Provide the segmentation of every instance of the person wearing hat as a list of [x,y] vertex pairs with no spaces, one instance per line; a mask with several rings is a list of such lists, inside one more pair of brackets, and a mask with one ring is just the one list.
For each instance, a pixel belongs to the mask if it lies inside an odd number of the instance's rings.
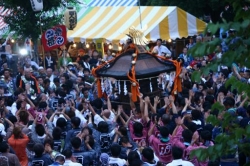
[[162,39],[157,39],[156,45],[153,49],[153,52],[157,54],[159,56],[163,56],[168,54],[170,57],[172,53],[171,52],[166,46],[162,45]]
[[109,166],[109,159],[110,161],[109,156],[107,153],[102,153],[100,156],[100,158],[101,166]]

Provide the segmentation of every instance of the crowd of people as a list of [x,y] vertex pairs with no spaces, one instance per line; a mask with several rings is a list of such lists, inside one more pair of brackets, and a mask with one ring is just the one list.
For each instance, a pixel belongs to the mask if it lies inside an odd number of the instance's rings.
[[[201,148],[206,148],[214,145],[214,138],[223,131],[220,126],[213,126],[206,122],[206,118],[211,114],[222,120],[224,112],[228,112],[233,116],[238,116],[240,126],[244,128],[249,124],[250,106],[244,106],[248,99],[244,94],[238,94],[225,86],[226,81],[232,74],[244,82],[249,82],[249,70],[243,66],[236,64],[229,66],[220,65],[217,71],[210,71],[209,76],[202,76],[201,82],[192,82],[191,77],[192,72],[223,56],[223,49],[219,44],[214,54],[208,55],[201,58],[194,58],[186,51],[196,44],[192,40],[184,49],[178,60],[182,61],[183,66],[181,75],[183,91],[173,97],[171,90],[172,81],[167,73],[159,75],[159,87],[162,91],[162,95],[149,98],[142,91],[137,104],[130,100],[130,109],[125,109],[124,105],[117,103],[120,97],[118,93],[109,94],[102,98],[98,98],[95,80],[91,73],[91,69],[102,62],[96,49],[90,54],[79,57],[76,62],[72,62],[69,56],[62,57],[58,62],[46,51],[45,64],[37,64],[29,59],[21,59],[18,63],[18,75],[12,75],[12,71],[8,67],[6,55],[1,55],[0,108],[0,165],[19,166],[46,166],[50,165],[81,166],[161,166],[165,165],[170,166],[196,166],[204,165],[214,166],[225,165],[235,166],[246,162],[246,156],[239,156],[235,147],[235,153],[225,156],[213,162],[208,159],[201,161],[195,156],[191,155],[192,151]],[[163,44],[160,38],[153,52],[163,56],[172,54]],[[216,110],[211,111],[212,105],[217,101],[226,107],[223,113]],[[110,50],[104,59],[109,60],[114,58]],[[197,41],[201,42],[201,37],[197,37]],[[115,89],[115,80],[112,80],[113,85]],[[117,102],[112,102],[115,98]]]

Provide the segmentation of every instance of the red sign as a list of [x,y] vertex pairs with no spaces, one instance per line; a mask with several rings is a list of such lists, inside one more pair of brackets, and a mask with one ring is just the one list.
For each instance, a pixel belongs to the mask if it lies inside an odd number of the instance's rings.
[[66,26],[62,25],[59,25],[45,31],[42,36],[42,43],[45,51],[47,51],[55,49],[65,44],[66,44],[67,40],[67,33]]

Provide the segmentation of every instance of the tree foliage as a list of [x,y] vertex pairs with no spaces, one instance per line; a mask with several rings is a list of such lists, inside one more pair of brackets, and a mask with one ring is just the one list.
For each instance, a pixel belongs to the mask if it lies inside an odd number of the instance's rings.
[[62,10],[66,7],[68,3],[73,4],[78,3],[78,1],[76,0],[43,0],[43,11],[39,12],[34,12],[32,9],[31,5],[30,0],[5,0],[4,3],[4,7],[11,10],[11,14],[9,15],[4,16],[4,20],[6,24],[8,24],[9,27],[11,31],[15,31],[18,35],[22,35],[24,37],[30,37],[33,39],[37,39],[41,33],[40,27],[41,25],[43,30],[44,30],[58,24],[62,23],[63,19]]
[[[206,34],[209,30],[213,35],[217,32],[219,28],[223,28],[226,31],[230,29],[235,29],[237,38],[236,42],[231,42],[236,38],[234,37],[229,38],[225,41],[229,47],[229,51],[226,52],[222,57],[220,61],[211,62],[208,66],[192,74],[192,79],[198,81],[199,81],[202,74],[208,74],[208,70],[217,71],[218,65],[222,64],[227,66],[231,68],[233,63],[239,64],[248,68],[250,68],[250,30],[249,32],[250,24],[250,10],[246,11],[242,9],[242,1],[238,0],[225,0],[234,7],[235,17],[233,22],[226,22],[214,24],[208,24],[208,25],[204,33]],[[229,154],[234,154],[238,149],[240,153],[244,153],[248,157],[250,154],[249,149],[250,145],[249,141],[244,142],[243,140],[248,140],[250,137],[250,124],[245,128],[240,128],[236,122],[236,118],[231,115],[227,113],[223,115],[223,120],[219,119],[214,116],[209,116],[206,123],[210,123],[215,126],[221,126],[222,133],[216,137],[215,142],[215,146],[211,147],[207,149],[199,149],[192,154],[196,156],[201,160],[205,160],[209,158],[209,160],[216,160],[216,159]],[[198,57],[210,54],[214,51],[215,47],[222,42],[220,39],[216,39],[210,42],[206,42],[197,44],[190,52],[193,56]],[[236,90],[238,94],[242,94],[244,91],[244,97],[250,97],[250,89],[248,84],[240,81],[236,77],[232,76],[227,80],[226,85],[228,87],[232,90]],[[220,103],[215,103],[212,108],[219,110],[221,114],[225,109],[223,107]]]

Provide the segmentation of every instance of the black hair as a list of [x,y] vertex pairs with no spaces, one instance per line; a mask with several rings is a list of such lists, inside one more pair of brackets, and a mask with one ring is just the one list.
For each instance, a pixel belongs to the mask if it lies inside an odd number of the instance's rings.
[[64,129],[67,125],[67,122],[64,118],[60,117],[61,118],[58,118],[56,122],[56,126],[62,128],[60,129]]
[[84,91],[89,91],[89,89],[87,88],[82,88],[82,93],[86,92]]
[[71,158],[72,155],[72,151],[69,149],[67,149],[62,152],[62,153],[65,157],[67,159]]
[[200,132],[200,137],[205,141],[211,141],[212,139],[212,133],[208,130],[204,130]]
[[192,120],[199,120],[201,117],[201,112],[198,110],[192,110],[191,112]]
[[120,142],[120,144],[125,143],[125,144],[130,142],[129,138],[125,136],[126,137],[121,137],[120,140],[119,144]]
[[12,115],[13,116],[11,116],[8,118],[13,124],[17,122],[17,118],[16,117]]
[[58,100],[58,104],[65,104],[66,102],[64,98],[59,98]]
[[60,79],[57,77],[53,79],[53,82],[56,83],[60,83]]
[[167,138],[168,137],[170,133],[168,128],[164,126],[160,127],[159,131],[160,129],[160,133],[163,138]]
[[44,101],[42,101],[40,102],[38,107],[41,109],[43,109],[47,108],[47,103]]
[[108,122],[102,121],[98,123],[98,130],[102,133],[108,133],[109,129],[109,127],[107,123]]
[[38,124],[35,126],[35,130],[38,136],[43,136],[45,133],[45,129],[43,125],[42,124]]
[[120,155],[121,151],[121,146],[117,144],[113,144],[113,146],[112,144],[110,148],[111,152],[111,155],[114,157],[118,157]]
[[44,141],[44,146],[47,144],[49,144],[52,150],[54,147],[54,143],[53,139],[46,138]]
[[65,162],[65,158],[63,156],[59,155],[58,154],[55,158],[55,161],[61,162]]
[[137,151],[130,151],[128,155],[128,159],[127,157],[129,165],[131,165],[133,161],[139,159],[140,161],[140,157]]
[[98,99],[93,100],[91,104],[93,106],[97,109],[98,109],[98,110],[102,108],[103,104],[103,102],[100,98],[96,98]]
[[173,146],[172,149],[172,155],[174,160],[181,159],[183,155],[183,149],[179,148],[181,147]]
[[135,159],[135,161],[134,159],[130,165],[131,166],[140,166],[144,163],[139,159]]
[[42,82],[45,84],[49,84],[50,83],[50,79],[46,79]]
[[18,89],[17,87],[17,89],[14,93],[15,96],[17,96],[25,91],[23,90],[25,89],[23,89],[19,87]]
[[226,106],[230,107],[234,107],[235,103],[235,100],[231,97],[226,97],[224,100],[223,105]]
[[156,40],[159,41],[162,43],[162,39],[160,38]]
[[59,127],[55,127],[52,132],[53,139],[56,140],[60,140],[62,132],[62,129]]
[[16,107],[18,111],[21,107],[23,101],[17,101],[16,106]]
[[0,145],[0,152],[2,153],[6,153],[9,148],[8,144],[5,142],[1,142]]
[[197,132],[197,125],[193,122],[189,122],[187,125],[188,129],[194,133],[196,130]]
[[192,142],[192,138],[193,134],[190,130],[187,129],[183,130],[182,135],[182,136],[184,140],[184,142],[191,143]]
[[82,57],[83,61],[85,61],[91,57],[89,55],[85,55]]
[[63,77],[67,80],[65,81],[69,80],[69,75],[67,73],[63,73],[61,77]]
[[94,137],[91,135],[87,135],[86,137],[85,135],[84,142],[88,136],[89,138],[89,143],[88,141],[89,146],[93,148],[95,143]]
[[162,117],[162,121],[164,125],[166,125],[170,123],[171,119],[169,115],[167,114],[163,114]]
[[35,154],[35,155],[37,158],[42,157],[44,150],[44,146],[42,144],[38,143],[37,143],[33,146],[33,150]]
[[83,132],[84,130],[88,130],[90,136],[91,135],[92,135],[93,132],[91,128],[87,126],[83,127],[81,131]]
[[138,137],[142,137],[143,135],[143,126],[140,122],[136,122],[133,124],[134,134]]
[[148,161],[153,161],[154,159],[154,152],[151,148],[147,147],[143,149],[142,152],[142,156]]
[[118,130],[123,136],[127,136],[127,128],[124,126],[122,126],[118,128]]
[[79,149],[81,145],[81,139],[77,137],[73,137],[70,142],[71,142],[72,147],[75,149]]
[[80,118],[76,117],[72,117],[74,118],[71,118],[71,123],[75,126],[73,127],[78,128],[79,127],[81,122]]

